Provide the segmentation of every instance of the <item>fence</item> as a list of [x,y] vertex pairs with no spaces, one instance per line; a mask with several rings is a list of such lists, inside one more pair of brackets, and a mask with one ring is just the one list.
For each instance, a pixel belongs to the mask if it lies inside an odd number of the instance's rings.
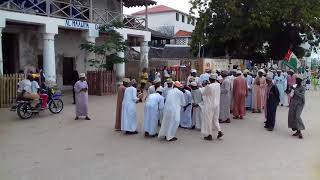
[[116,75],[114,71],[88,71],[87,73],[88,91],[89,95],[97,95],[102,96],[106,95],[115,94],[116,92]]
[[18,82],[25,78],[23,74],[6,74],[1,76],[0,77],[0,108],[8,107],[12,105],[14,102],[17,96],[17,86]]

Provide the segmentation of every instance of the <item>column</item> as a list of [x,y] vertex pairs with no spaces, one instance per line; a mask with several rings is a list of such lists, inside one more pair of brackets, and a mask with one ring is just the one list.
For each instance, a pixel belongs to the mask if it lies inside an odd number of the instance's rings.
[[4,71],[3,70],[3,60],[2,45],[2,32],[5,27],[6,23],[6,19],[4,18],[0,18],[0,75],[3,75]]
[[[118,82],[122,81],[122,80],[125,76],[125,63],[119,63],[115,65],[116,67],[116,72],[117,80]],[[118,52],[117,55],[122,58],[124,58],[124,52]]]
[[142,70],[144,68],[148,68],[149,66],[148,58],[148,54],[149,50],[148,43],[147,41],[143,41],[142,43],[141,41],[140,48],[140,70]]
[[56,72],[55,53],[54,38],[55,34],[53,33],[43,33],[43,64],[44,72],[46,80],[46,84],[49,85],[55,85],[56,83]]
[[0,27],[0,75],[3,75],[3,61],[2,46],[2,29],[4,28]]
[[[95,67],[89,65],[91,64],[87,61],[94,59],[95,59],[95,53],[91,52],[86,52],[85,59],[86,57],[85,61],[86,65],[85,66],[85,70],[87,71],[91,71],[95,70]],[[94,43],[94,45],[96,41],[96,37],[94,36],[86,36],[86,41],[92,43]]]
[[[117,82],[121,82],[122,80],[125,76],[125,63],[117,63],[119,64],[115,64],[116,76]],[[126,33],[120,32],[119,32],[123,37],[124,41],[127,40],[128,37]],[[122,58],[124,58],[125,54],[124,56],[124,52],[118,52],[117,55]]]

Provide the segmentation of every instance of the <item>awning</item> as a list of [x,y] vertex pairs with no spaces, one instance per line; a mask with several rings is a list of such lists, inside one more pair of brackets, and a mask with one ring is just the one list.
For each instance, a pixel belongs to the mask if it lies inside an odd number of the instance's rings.
[[143,6],[148,5],[148,6],[152,5],[156,5],[157,3],[156,1],[152,0],[122,0],[124,6],[129,8],[132,7]]

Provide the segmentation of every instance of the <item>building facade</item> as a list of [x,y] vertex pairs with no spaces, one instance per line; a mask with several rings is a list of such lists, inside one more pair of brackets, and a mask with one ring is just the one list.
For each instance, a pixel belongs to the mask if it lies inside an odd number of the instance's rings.
[[[95,58],[95,54],[86,52],[80,49],[80,45],[86,42],[101,43],[109,37],[98,31],[101,25],[110,23],[116,21],[123,21],[124,28],[116,30],[123,36],[125,40],[131,37],[137,38],[140,42],[141,52],[148,54],[148,43],[151,39],[151,33],[143,28],[146,19],[123,15],[123,6],[129,7],[149,4],[155,4],[155,2],[150,0],[91,0],[88,2],[68,1],[44,0],[35,1],[33,0],[0,0],[0,74],[16,73],[19,71],[34,71],[37,69],[43,69],[46,76],[46,81],[58,84],[59,87],[71,85],[72,74],[76,69],[79,73],[91,70],[87,61]],[[125,76],[125,63],[115,65],[115,69],[119,80]],[[148,66],[148,56],[142,56],[141,60],[144,66]],[[123,57],[124,53],[119,51],[118,55]]]
[[[149,8],[147,13],[148,15],[148,26],[149,28],[160,32],[169,36],[173,37],[172,44],[187,45],[188,45],[191,40],[191,35],[195,27],[196,23],[196,18],[191,16],[186,13],[177,10],[163,5],[159,5],[154,7]],[[137,17],[144,18],[146,13],[146,10],[142,10],[132,14],[132,15]],[[181,32],[183,32],[183,36],[181,36]]]

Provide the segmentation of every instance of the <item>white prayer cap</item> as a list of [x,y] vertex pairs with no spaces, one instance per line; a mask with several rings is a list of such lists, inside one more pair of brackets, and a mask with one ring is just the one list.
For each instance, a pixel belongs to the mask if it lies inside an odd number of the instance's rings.
[[163,92],[163,87],[161,86],[157,88],[156,91],[157,92]]
[[241,70],[239,70],[235,73],[238,74],[242,74]]
[[262,69],[261,69],[257,72],[261,72],[264,73],[266,72]]
[[210,75],[210,79],[217,80],[218,76],[215,72],[214,74],[212,74]]
[[162,82],[158,79],[155,79],[153,82],[154,84]]
[[220,72],[221,72],[221,69],[218,69],[215,71]]
[[170,75],[169,74],[165,74],[164,77],[169,78],[170,78]]
[[191,86],[197,87],[197,83],[193,81],[193,82],[190,83]]
[[123,82],[128,83],[130,83],[130,79],[128,78],[123,78]]
[[169,80],[168,78],[166,82],[169,83],[173,83],[173,81],[170,77]]
[[273,73],[268,73],[266,77],[266,79],[272,81],[273,79]]
[[243,72],[243,74],[248,74],[250,71],[247,69],[246,68]]
[[191,69],[191,73],[197,73],[197,70],[195,69]]
[[303,80],[304,79],[302,74],[296,74],[296,78],[299,79]]
[[86,78],[86,77],[85,73],[80,73],[79,76],[79,78]]

